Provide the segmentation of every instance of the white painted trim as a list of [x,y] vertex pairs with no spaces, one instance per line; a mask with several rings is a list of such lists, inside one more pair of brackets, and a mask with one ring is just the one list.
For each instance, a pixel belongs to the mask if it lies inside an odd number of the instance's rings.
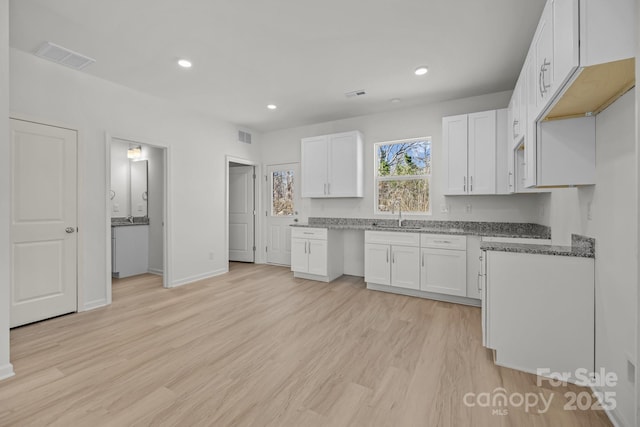
[[103,307],[108,305],[111,303],[108,303],[106,298],[96,300],[85,303],[78,311],[81,312],[88,311]]
[[256,212],[254,220],[254,245],[257,249],[254,252],[254,263],[258,263],[259,259],[261,260],[259,248],[261,247],[261,218],[260,214],[261,210],[260,183],[260,167],[259,163],[249,160],[228,155],[226,155],[225,164],[225,251],[226,262],[228,265],[229,259],[229,175],[230,163],[236,163],[254,167],[254,173],[257,177],[254,181],[254,208]]
[[9,363],[5,365],[0,367],[0,380],[3,380],[14,376],[15,374],[14,370],[13,369],[13,364]]
[[[606,409],[603,410],[613,425],[615,427],[625,427],[625,426],[618,418],[614,409],[613,411]],[[589,388],[591,388],[592,392],[601,392],[598,387],[593,386]]]
[[228,267],[197,275],[188,277],[178,280],[170,285],[169,288],[173,288],[193,283],[225,274],[229,272]]
[[148,271],[149,274],[152,274],[162,276],[164,275],[164,271],[159,269],[151,269],[151,267]]

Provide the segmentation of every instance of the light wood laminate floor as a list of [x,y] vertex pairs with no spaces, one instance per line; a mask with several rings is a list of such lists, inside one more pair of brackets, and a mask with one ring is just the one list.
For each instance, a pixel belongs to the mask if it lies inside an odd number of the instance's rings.
[[[12,358],[17,376],[0,383],[0,425],[119,426],[141,425],[192,426],[356,426],[360,427],[395,426],[610,426],[602,411],[564,411],[564,393],[586,391],[574,386],[537,388],[535,376],[495,366],[488,351],[481,346],[480,309],[366,290],[363,279],[345,276],[330,284],[297,279],[283,267],[232,263],[229,274],[171,290],[161,288],[160,277],[145,275],[117,281],[113,287],[113,305],[93,311],[64,316],[11,331]],[[492,408],[464,406],[463,399],[466,393],[490,393],[501,386],[509,393],[542,393],[553,398],[550,410],[543,414],[507,406],[508,415],[492,415]]]

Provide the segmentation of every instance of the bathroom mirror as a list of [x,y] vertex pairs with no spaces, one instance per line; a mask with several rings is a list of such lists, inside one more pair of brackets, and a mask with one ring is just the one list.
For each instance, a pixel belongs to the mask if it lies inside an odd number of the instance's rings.
[[134,217],[143,217],[148,215],[147,207],[148,191],[148,164],[147,160],[142,160],[138,161],[130,161],[130,215]]

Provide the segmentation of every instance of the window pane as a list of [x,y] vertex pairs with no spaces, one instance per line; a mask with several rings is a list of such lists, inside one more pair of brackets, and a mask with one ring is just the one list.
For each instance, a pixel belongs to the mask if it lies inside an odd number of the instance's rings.
[[402,143],[390,144],[380,144],[377,148],[378,176],[417,175],[427,175],[431,174],[431,144],[430,140],[415,140]]
[[425,213],[429,211],[429,180],[421,179],[419,180],[389,181],[382,181],[378,182],[378,212],[397,212],[398,203],[403,212],[418,212]]
[[279,171],[273,172],[272,179],[272,183],[273,187],[272,192],[272,203],[271,216],[292,216],[294,211],[293,201],[294,181],[293,170],[289,170],[287,171]]

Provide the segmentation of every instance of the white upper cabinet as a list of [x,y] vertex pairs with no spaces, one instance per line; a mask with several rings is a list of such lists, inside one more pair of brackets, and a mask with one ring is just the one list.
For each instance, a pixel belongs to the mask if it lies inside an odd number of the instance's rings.
[[363,159],[362,134],[357,131],[341,133],[301,139],[301,163],[302,183],[301,196],[315,198],[363,197]]
[[[500,114],[495,110],[488,111],[443,118],[443,146],[444,162],[446,166],[446,188],[445,195],[473,195],[506,193],[507,170],[506,161],[506,156],[500,154],[501,166],[502,171],[497,171],[497,146],[506,150],[506,110],[501,110]],[[501,190],[497,190],[497,174],[500,174]],[[500,129],[498,129],[498,122],[500,116]]]
[[554,88],[554,61],[553,38],[553,5],[556,0],[549,0],[544,9],[536,32],[534,38],[532,47],[535,60],[535,69],[537,73],[537,81],[536,111],[540,111],[547,105],[553,94]]

